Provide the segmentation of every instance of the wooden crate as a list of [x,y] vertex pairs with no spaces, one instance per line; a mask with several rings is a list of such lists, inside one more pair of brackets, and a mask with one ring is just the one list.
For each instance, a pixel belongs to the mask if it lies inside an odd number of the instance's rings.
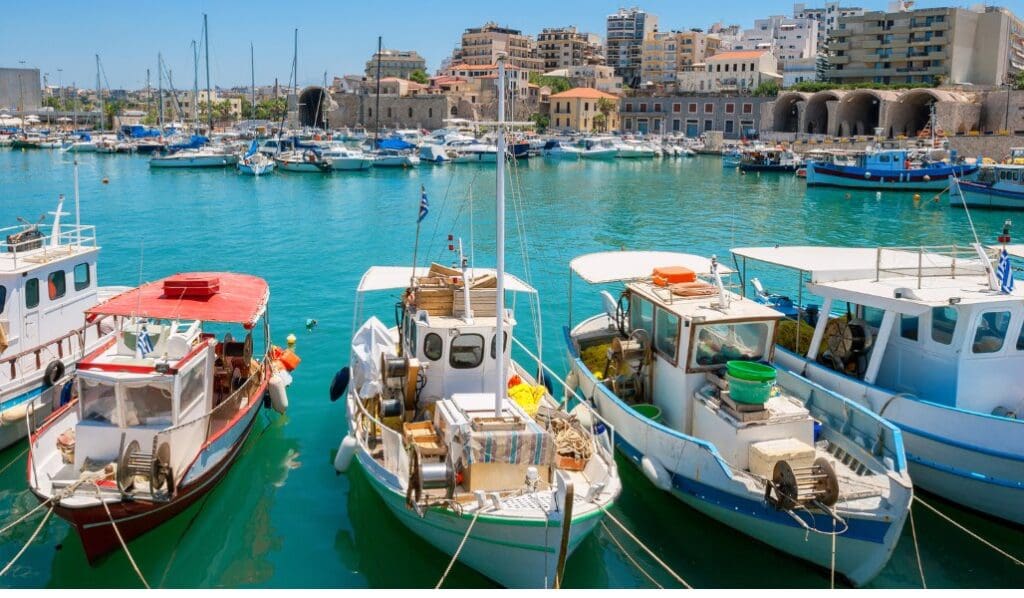
[[[463,486],[471,492],[478,490],[493,491],[518,489],[525,486],[527,469],[532,465],[526,464],[492,463],[475,463],[466,468],[464,476]],[[550,479],[550,468],[546,465],[537,465],[540,480],[546,481]]]

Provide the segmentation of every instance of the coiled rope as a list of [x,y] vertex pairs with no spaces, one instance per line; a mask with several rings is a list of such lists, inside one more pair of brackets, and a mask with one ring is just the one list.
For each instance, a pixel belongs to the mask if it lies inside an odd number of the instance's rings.
[[436,590],[441,588],[443,584],[458,558],[480,514],[481,509],[478,508],[475,512],[473,517],[457,549],[453,555],[446,569],[434,588]]
[[965,533],[1008,559],[1018,566],[1024,567],[1024,562],[1012,555],[996,546],[957,522],[951,518],[923,500],[915,494],[914,499],[933,512]]

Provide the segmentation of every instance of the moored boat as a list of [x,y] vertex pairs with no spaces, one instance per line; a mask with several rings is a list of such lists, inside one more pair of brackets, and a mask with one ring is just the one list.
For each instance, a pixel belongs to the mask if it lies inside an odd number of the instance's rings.
[[803,161],[790,150],[782,147],[770,147],[756,146],[751,148],[744,148],[741,152],[738,164],[740,170],[744,172],[794,172],[803,165]]
[[331,161],[324,157],[320,151],[312,148],[308,148],[283,152],[275,156],[274,160],[280,170],[286,172],[321,173],[331,171]]
[[974,173],[979,168],[975,164],[957,163],[955,153],[950,156],[952,163],[940,160],[931,160],[926,157],[913,159],[907,149],[874,149],[851,157],[844,158],[843,162],[810,160],[806,165],[808,185],[818,185],[857,188],[903,190],[943,190],[949,185],[948,178],[954,176],[961,178]]
[[974,179],[960,179],[954,176],[950,180],[949,202],[951,206],[960,207],[966,206],[971,207],[1011,209],[1024,209],[1024,158],[1020,164],[1004,164],[982,165]]
[[27,470],[29,488],[41,502],[51,502],[55,513],[75,527],[90,563],[119,547],[119,535],[126,542],[162,524],[207,494],[232,466],[265,400],[281,413],[287,408],[287,369],[296,363],[295,355],[272,348],[266,314],[270,291],[264,279],[244,274],[207,272],[175,275],[125,292],[85,311],[88,317],[114,318],[116,335],[77,363],[77,397],[54,414],[32,437]]
[[581,155],[581,150],[563,141],[556,139],[551,139],[546,142],[541,151],[542,156],[554,160],[576,161],[580,159]]

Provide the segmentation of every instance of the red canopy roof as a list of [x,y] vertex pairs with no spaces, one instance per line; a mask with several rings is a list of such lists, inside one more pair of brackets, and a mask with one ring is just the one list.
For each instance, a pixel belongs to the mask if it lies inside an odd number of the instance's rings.
[[178,274],[153,282],[120,294],[86,311],[87,315],[105,315],[231,323],[240,323],[251,326],[263,315],[269,298],[269,287],[265,280],[252,275],[222,272],[195,272]]

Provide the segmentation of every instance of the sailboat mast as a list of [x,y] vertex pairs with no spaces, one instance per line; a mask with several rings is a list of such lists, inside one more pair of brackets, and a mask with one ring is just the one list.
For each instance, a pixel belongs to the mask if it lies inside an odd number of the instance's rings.
[[208,122],[209,128],[207,134],[210,135],[213,131],[213,116],[212,97],[210,83],[209,56],[208,25],[207,15],[204,13],[203,17],[204,21],[204,28],[203,26],[204,38],[205,66],[206,74],[207,101],[208,115]]
[[163,90],[162,83],[162,54],[158,53],[158,124],[161,138],[163,137],[164,119]]
[[[505,215],[504,210],[505,196],[504,184],[506,145],[504,126],[505,108],[505,55],[499,55],[497,59],[498,77],[498,112],[496,174],[496,329],[495,353],[497,373],[497,388],[495,402],[495,417],[501,417],[503,403],[506,395],[504,314]],[[468,282],[464,281],[467,287],[466,291],[468,295]]]
[[254,50],[253,45],[251,42],[250,45],[251,78],[251,98],[250,118],[255,119],[256,99],[255,81],[254,68]]
[[381,68],[382,36],[378,36],[377,66],[376,71],[376,100],[374,117],[375,115],[374,140],[374,151],[378,148],[379,127],[380,117],[380,90]]
[[192,42],[193,52],[194,79],[193,92],[193,122],[195,127],[198,128],[199,119],[198,104],[198,58],[199,60],[197,43],[194,39]]
[[147,108],[147,119],[148,115],[152,109],[152,102],[150,74],[150,69],[146,68],[146,86]]
[[96,63],[96,68],[97,92],[99,104],[99,125],[98,130],[102,131],[104,127],[104,103],[103,99],[100,75],[100,59],[98,54],[95,55]]

